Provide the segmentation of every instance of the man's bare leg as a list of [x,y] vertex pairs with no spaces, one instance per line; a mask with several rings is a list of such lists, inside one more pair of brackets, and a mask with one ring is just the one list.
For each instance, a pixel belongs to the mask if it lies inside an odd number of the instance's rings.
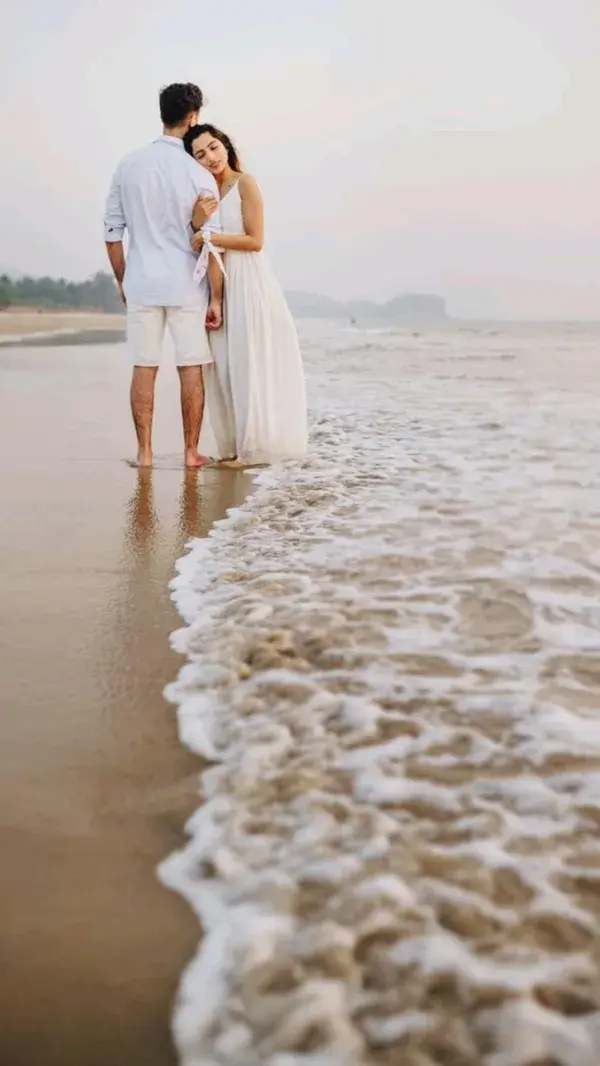
[[130,397],[132,414],[135,427],[138,445],[137,463],[138,467],[148,467],[152,466],[153,457],[152,452],[152,437],[155,385],[158,367],[148,367],[134,366],[132,377]]
[[204,410],[205,396],[202,369],[200,365],[188,367],[178,367],[180,380],[182,421],[183,425],[185,466],[189,468],[204,466],[211,462],[210,458],[198,454],[198,445]]

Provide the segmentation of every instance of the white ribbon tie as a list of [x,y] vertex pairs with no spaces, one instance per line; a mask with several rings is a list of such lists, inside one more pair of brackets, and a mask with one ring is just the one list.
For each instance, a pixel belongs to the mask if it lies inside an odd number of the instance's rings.
[[199,285],[203,280],[208,270],[209,256],[212,254],[216,260],[226,280],[227,277],[221,253],[216,249],[211,240],[212,233],[207,231],[204,235],[203,245],[197,260],[194,272],[194,279]]

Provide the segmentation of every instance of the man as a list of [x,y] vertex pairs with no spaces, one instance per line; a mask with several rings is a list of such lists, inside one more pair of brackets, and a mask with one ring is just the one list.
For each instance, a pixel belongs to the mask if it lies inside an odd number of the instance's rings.
[[[137,464],[142,467],[152,466],[152,432],[155,386],[166,325],[171,333],[179,373],[186,467],[199,467],[210,461],[197,453],[204,408],[204,389],[202,366],[212,361],[206,330],[221,326],[223,281],[220,267],[211,255],[207,280],[200,284],[194,279],[196,260],[190,246],[192,213],[200,226],[218,210],[218,193],[215,180],[184,151],[183,138],[190,127],[196,124],[203,101],[201,90],[191,83],[175,84],[162,89],[159,100],[164,133],[155,142],[125,157],[116,170],[108,196],[105,221],[105,239],[109,259],[127,311],[127,332],[134,363],[131,386],[131,406],[138,444]],[[123,242],[125,229],[130,239],[126,263]]]

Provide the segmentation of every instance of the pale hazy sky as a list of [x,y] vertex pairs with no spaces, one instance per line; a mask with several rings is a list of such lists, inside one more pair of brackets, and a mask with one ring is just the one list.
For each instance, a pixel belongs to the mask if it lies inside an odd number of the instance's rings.
[[160,133],[157,105],[158,87],[174,79],[198,82],[209,101],[204,116],[230,131],[266,196],[269,249],[284,286],[346,297],[386,298],[404,291],[434,291],[446,296],[455,315],[600,316],[600,0],[226,0],[218,6],[191,0],[4,0],[0,14],[0,80],[2,159],[0,174],[0,268],[81,278],[105,266],[101,223],[107,186],[119,156]]

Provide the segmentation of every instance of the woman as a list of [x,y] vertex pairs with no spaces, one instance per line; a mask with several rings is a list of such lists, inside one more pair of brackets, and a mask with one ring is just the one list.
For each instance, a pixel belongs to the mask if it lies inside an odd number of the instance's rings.
[[240,467],[303,458],[307,449],[307,422],[304,373],[296,329],[282,290],[263,252],[263,205],[261,193],[254,178],[242,170],[236,150],[229,137],[212,125],[202,124],[191,128],[184,138],[185,148],[194,159],[213,174],[219,187],[221,228],[224,232],[194,235],[191,246],[199,253],[207,239],[223,256],[225,270],[223,328],[209,334],[215,366],[205,368],[208,415],[223,465]]

